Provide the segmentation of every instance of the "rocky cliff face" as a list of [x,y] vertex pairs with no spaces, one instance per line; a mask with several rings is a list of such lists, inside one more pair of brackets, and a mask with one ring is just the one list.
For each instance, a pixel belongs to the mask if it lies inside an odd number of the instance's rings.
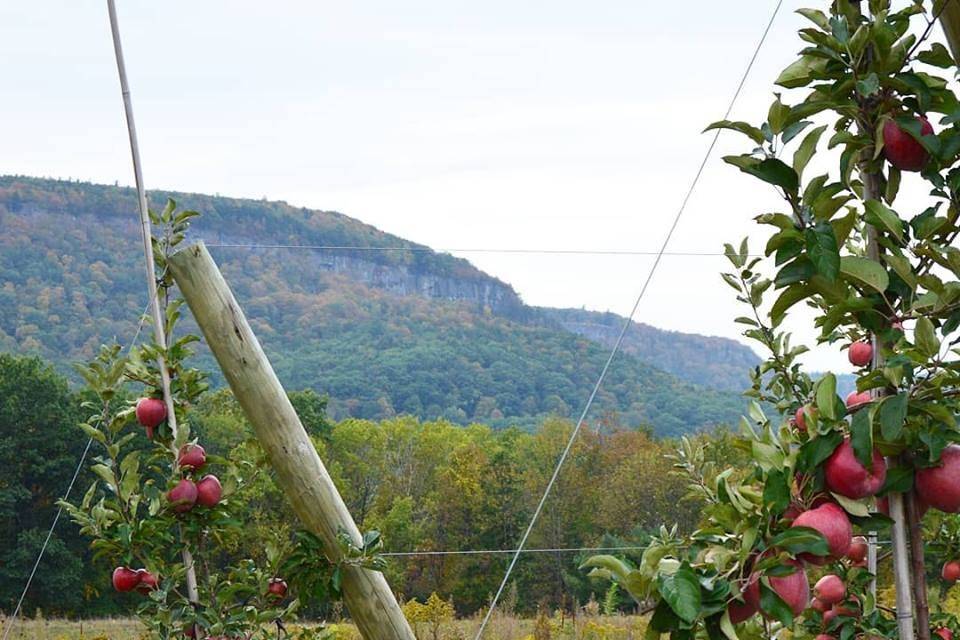
[[[431,251],[425,247],[385,233],[339,213],[292,207],[283,202],[255,201],[171,192],[151,194],[151,203],[158,204],[171,196],[182,205],[205,213],[191,228],[191,235],[211,245],[302,245],[358,248],[304,250],[275,248],[255,249],[238,247],[230,250],[249,252],[302,265],[306,269],[343,275],[369,286],[402,296],[415,295],[431,299],[465,303],[475,310],[521,321],[529,319],[529,310],[509,285],[477,269],[467,261]],[[74,225],[95,225],[107,223],[134,243],[140,241],[135,195],[131,189],[0,175],[0,207],[11,215],[48,224],[50,215]],[[387,251],[372,250],[381,246],[392,247]],[[48,197],[55,192],[60,198]]]
[[[430,299],[464,303],[475,310],[521,321],[531,316],[529,310],[512,287],[479,271],[461,277],[431,271],[414,264],[378,260],[377,252],[358,249],[325,249],[295,250],[279,248],[224,248],[219,251],[235,250],[252,252],[273,259],[296,260],[306,269],[346,276],[365,285],[400,296],[414,295]],[[264,240],[246,236],[207,232],[200,228],[194,236],[216,249],[218,245],[258,245],[269,244]],[[405,253],[401,249],[391,254]]]

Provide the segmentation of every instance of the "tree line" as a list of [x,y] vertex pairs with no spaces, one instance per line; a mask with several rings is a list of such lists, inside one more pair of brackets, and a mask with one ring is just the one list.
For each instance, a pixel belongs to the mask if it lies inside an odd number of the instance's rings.
[[[498,550],[515,548],[573,425],[561,418],[546,418],[536,431],[473,424],[464,427],[444,420],[424,421],[405,415],[379,421],[352,419],[333,422],[326,415],[326,399],[309,390],[289,395],[360,528],[382,532],[387,552]],[[579,437],[529,542],[530,549],[561,549],[587,547],[641,546],[664,524],[676,523],[685,531],[696,525],[700,505],[682,500],[687,482],[671,473],[675,441],[655,438],[648,430],[629,429],[610,416],[589,425]],[[11,612],[86,442],[78,427],[85,392],[72,390],[64,377],[39,358],[0,353],[0,463],[5,469],[0,485],[0,609]],[[298,536],[299,524],[272,479],[268,465],[229,389],[211,393],[190,412],[191,428],[211,454],[252,461],[240,500],[249,505],[247,524],[234,538],[223,541],[223,557],[263,557],[272,541]],[[110,567],[95,559],[73,525],[64,519],[56,530],[27,599],[24,611],[87,617],[127,612],[132,603],[109,588]],[[425,599],[434,592],[452,600],[460,614],[473,613],[487,602],[509,560],[509,554],[390,556],[386,572],[390,585],[406,599]],[[577,567],[590,552],[531,552],[520,560],[511,589],[520,595],[518,607],[529,612],[541,604],[560,606],[602,595],[608,585],[590,582]],[[741,454],[728,431],[696,436],[716,460],[736,460]],[[324,593],[306,611],[319,616],[329,613]],[[77,486],[87,486],[89,478],[81,477]]]

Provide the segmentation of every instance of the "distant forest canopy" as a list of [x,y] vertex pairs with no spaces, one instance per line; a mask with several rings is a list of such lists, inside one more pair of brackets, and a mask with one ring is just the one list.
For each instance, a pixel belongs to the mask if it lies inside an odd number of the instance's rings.
[[[313,391],[290,391],[290,398],[360,529],[382,531],[386,551],[514,549],[538,502],[574,424],[569,420],[546,419],[536,433],[405,417],[374,421],[350,419],[334,423],[326,418],[323,400]],[[645,545],[663,524],[677,523],[684,532],[696,527],[703,503],[685,499],[689,479],[671,473],[678,441],[653,437],[649,432],[594,419],[582,431],[529,540],[529,548],[546,549]],[[92,394],[70,389],[65,379],[39,358],[0,353],[0,466],[5,470],[0,487],[0,611],[12,611],[88,437],[76,426],[89,410],[80,407]],[[238,500],[248,507],[245,527],[219,542],[224,552],[219,563],[249,557],[262,564],[269,542],[293,535],[297,522],[229,388],[205,395],[183,418],[209,454],[253,462]],[[94,559],[89,543],[65,517],[54,533],[24,606],[24,612],[87,617],[130,614],[139,602],[137,594],[116,594],[109,584],[115,558]],[[406,598],[426,599],[433,591],[453,600],[460,614],[470,615],[486,605],[510,558],[507,554],[389,558],[386,574],[392,587]],[[516,604],[530,616],[542,604],[552,607],[602,598],[610,583],[590,579],[577,567],[591,552],[526,553],[517,566],[511,588],[524,596]],[[704,453],[710,461],[732,465],[746,458],[729,430],[693,436],[694,441],[710,442]],[[330,615],[329,603],[306,600],[302,614],[321,619]],[[93,479],[87,460],[73,493],[76,501]],[[141,428],[133,422],[124,427],[141,449],[149,447]],[[623,609],[633,609],[633,602],[623,597]],[[130,395],[119,404],[133,403]]]
[[[572,417],[582,406],[609,351],[611,329],[623,321],[618,315],[525,306],[510,285],[484,274],[465,260],[433,252],[338,213],[296,208],[285,203],[153,191],[151,205],[161,207],[167,196],[203,214],[190,233],[212,244],[286,244],[346,247],[397,247],[396,251],[353,249],[297,250],[218,247],[211,248],[280,376],[288,388],[309,388],[328,396],[331,418],[382,419],[404,414],[465,424],[475,420],[496,426],[535,426],[545,415]],[[146,302],[135,195],[132,189],[64,181],[5,176],[0,183],[0,350],[42,355],[68,375],[70,362],[90,358],[102,342],[131,340]],[[745,407],[739,392],[748,385],[748,370],[759,361],[750,349],[730,340],[670,332],[636,325],[598,397],[594,414],[666,435],[735,423]],[[208,350],[201,349],[199,364],[221,381]]]

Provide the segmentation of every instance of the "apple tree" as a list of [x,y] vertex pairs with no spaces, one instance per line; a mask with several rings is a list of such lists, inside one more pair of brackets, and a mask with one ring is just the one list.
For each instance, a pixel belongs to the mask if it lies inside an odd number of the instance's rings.
[[[230,555],[244,527],[245,507],[239,489],[262,471],[253,460],[223,458],[208,452],[191,434],[189,410],[207,390],[206,375],[187,365],[197,336],[177,333],[182,300],[174,299],[173,281],[166,268],[167,257],[184,238],[195,212],[178,210],[172,199],[160,214],[150,213],[160,236],[154,238],[159,298],[164,314],[168,348],[162,349],[154,342],[145,343],[123,356],[118,345],[102,347],[99,357],[77,369],[97,400],[85,403],[86,418],[79,428],[99,446],[91,467],[95,479],[79,503],[63,505],[84,534],[91,538],[95,557],[116,566],[111,577],[114,589],[140,601],[136,611],[154,638],[265,638],[281,634],[299,607],[299,599],[292,597],[294,589],[306,596],[336,597],[341,567],[328,565],[317,537],[305,532],[264,541],[265,562]],[[357,548],[344,536],[341,562],[380,569],[379,535],[373,532],[365,537],[363,548]],[[161,357],[170,376],[177,429],[172,431],[162,396],[159,364]],[[127,388],[133,384],[146,392],[135,402],[128,401]],[[322,630],[300,632],[307,637],[325,636]],[[195,574],[196,593],[190,591]]]
[[[755,217],[763,236],[725,247],[731,269],[722,275],[747,311],[734,321],[769,355],[754,372],[740,446],[752,456],[747,468],[720,468],[706,461],[703,450],[685,439],[675,458],[676,468],[689,478],[691,494],[704,504],[701,527],[688,536],[664,528],[636,566],[612,556],[596,556],[586,563],[594,575],[614,580],[651,610],[650,637],[668,633],[673,638],[809,638],[902,637],[912,624],[918,638],[945,637],[960,629],[953,618],[939,613],[930,621],[926,574],[957,555],[956,515],[960,510],[960,434],[955,417],[960,393],[960,362],[956,359],[960,313],[960,251],[951,245],[960,232],[960,128],[960,103],[949,84],[957,66],[947,48],[929,38],[945,3],[838,0],[823,8],[797,11],[810,23],[799,31],[802,51],[775,81],[780,88],[762,124],[723,120],[707,127],[733,130],[749,139],[749,152],[723,159],[779,194],[783,206]],[[785,322],[802,307],[813,320],[820,348],[846,349],[857,390],[841,399],[833,372],[812,378],[799,363],[808,348],[793,341]],[[879,578],[890,576],[886,558],[891,560],[901,613],[876,600],[867,559],[870,532],[900,544],[884,555]],[[938,561],[933,554],[953,553]]]

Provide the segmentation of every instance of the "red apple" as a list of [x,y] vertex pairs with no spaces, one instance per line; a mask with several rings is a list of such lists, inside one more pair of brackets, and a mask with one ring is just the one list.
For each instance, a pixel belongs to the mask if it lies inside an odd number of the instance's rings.
[[848,356],[850,363],[858,367],[863,367],[868,365],[872,362],[873,348],[870,342],[866,341],[858,341],[851,344],[848,350]]
[[822,614],[831,609],[832,605],[824,602],[815,597],[811,601],[810,608],[814,609]]
[[138,399],[135,410],[136,417],[139,423],[146,428],[148,438],[152,439],[154,428],[163,422],[167,416],[167,410],[164,401],[161,399],[149,397]]
[[283,598],[286,594],[288,588],[287,584],[283,579],[275,577],[270,579],[268,586],[268,593],[277,598]]
[[[793,573],[782,577],[768,577],[769,585],[791,609],[794,615],[799,615],[807,606],[810,598],[809,593],[809,585],[806,572],[799,561],[787,561],[797,569]],[[744,595],[745,602],[760,611],[760,575],[755,573],[750,576]],[[769,615],[764,613],[765,618]]]
[[836,609],[832,608],[823,613],[822,619],[823,617],[822,623],[824,627],[827,627],[833,619],[837,617],[837,613]]
[[757,613],[757,609],[751,604],[746,602],[742,602],[738,600],[732,600],[728,605],[727,609],[730,619],[733,624],[738,624],[752,617]]
[[950,583],[953,583],[960,579],[960,561],[956,560],[952,560],[945,563],[942,568],[941,575],[942,579]]
[[[883,132],[884,145],[883,150],[887,160],[895,167],[903,171],[919,171],[923,169],[929,158],[927,151],[914,137],[904,130],[893,120],[888,120],[884,123]],[[917,118],[921,124],[921,135],[927,135],[933,134],[933,127],[925,117],[921,116]]]
[[832,574],[828,574],[819,579],[814,587],[814,591],[815,597],[825,604],[832,605],[840,602],[846,597],[846,586],[839,576]]
[[802,431],[807,431],[806,416],[807,413],[812,416],[816,416],[816,408],[811,406],[801,406],[796,411],[794,418],[795,424],[798,429]]
[[116,591],[121,592],[128,592],[134,590],[140,582],[140,574],[134,570],[123,566],[115,568],[112,575],[112,584]]
[[206,456],[204,448],[198,444],[188,444],[182,446],[179,451],[178,460],[178,464],[180,468],[185,468],[198,469],[204,465],[206,461]]
[[872,399],[869,391],[865,391],[858,393],[856,391],[849,393],[844,403],[849,411],[866,404],[870,403]]
[[953,633],[951,629],[945,627],[941,627],[934,631],[934,634],[938,636],[943,640],[953,640]]
[[852,539],[850,548],[848,549],[847,556],[853,563],[859,563],[865,561],[868,551],[868,542],[866,538],[862,536],[854,536]]
[[198,496],[197,486],[192,480],[184,478],[179,481],[175,487],[168,492],[167,497],[170,503],[174,506],[174,510],[179,513],[183,513],[192,509],[197,500]]
[[915,475],[915,486],[917,495],[925,503],[944,512],[953,513],[960,512],[960,445],[953,444],[946,447],[942,452],[938,466],[929,468],[919,469]]
[[222,495],[222,489],[221,484],[215,475],[210,474],[203,477],[196,485],[197,493],[197,503],[206,507],[212,507],[218,504]]
[[[830,558],[837,559],[847,554],[852,540],[852,525],[845,511],[834,503],[826,503],[816,508],[806,511],[796,518],[791,526],[796,527],[808,527],[816,530],[824,536],[828,544]],[[817,564],[822,558],[808,554],[802,554],[802,559]]]
[[157,577],[146,569],[139,569],[137,572],[139,576],[139,583],[137,587],[137,591],[142,594],[148,594],[150,591],[158,588],[158,581]]
[[826,634],[821,633],[815,636],[815,640],[836,640],[833,636]]
[[874,495],[878,492],[883,485],[886,478],[886,464],[882,455],[875,448],[872,458],[872,468],[868,469],[861,464],[854,454],[852,445],[847,437],[837,448],[826,461],[824,467],[826,485],[831,491],[853,499],[859,499]]
[[185,627],[183,632],[184,636],[191,639],[196,637],[196,629],[194,625],[189,625]]

